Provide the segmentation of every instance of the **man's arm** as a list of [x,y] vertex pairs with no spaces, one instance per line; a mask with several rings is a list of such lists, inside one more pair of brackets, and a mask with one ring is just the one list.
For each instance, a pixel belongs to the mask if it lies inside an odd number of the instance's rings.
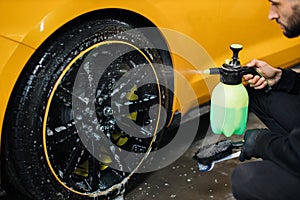
[[271,66],[267,63],[263,61],[255,59],[254,59],[246,65],[248,66],[246,67],[252,67],[263,76],[256,75],[256,76],[251,75],[253,74],[247,74],[243,76],[244,80],[249,84],[249,86],[254,88],[255,89],[262,89],[266,87],[267,85],[274,86],[280,79],[282,75],[282,70],[280,69],[275,68]]
[[286,92],[298,94],[300,89],[300,74],[290,69],[283,69],[275,68],[271,66],[267,63],[263,61],[255,59],[254,59],[246,65],[249,67],[254,67],[258,72],[264,76],[262,77],[258,76],[254,76],[250,74],[244,75],[243,77],[250,87],[252,87],[256,89],[262,89],[267,86],[267,82],[271,85],[273,89],[277,90],[286,91]]
[[300,89],[300,74],[290,69],[282,69],[282,74],[280,79],[273,87],[273,89],[284,91],[291,93],[298,94]]

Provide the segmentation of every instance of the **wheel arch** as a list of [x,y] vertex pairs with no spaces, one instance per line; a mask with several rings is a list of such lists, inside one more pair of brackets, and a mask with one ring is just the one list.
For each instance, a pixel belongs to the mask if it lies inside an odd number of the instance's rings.
[[[8,100],[13,98],[15,89],[16,89],[19,83],[18,82],[26,71],[26,66],[36,54],[40,53],[39,50],[43,49],[45,44],[53,37],[60,32],[65,30],[69,26],[71,26],[77,23],[81,23],[92,18],[108,18],[116,20],[119,20],[134,26],[138,28],[147,27],[158,27],[154,23],[144,16],[136,12],[128,10],[116,8],[107,8],[109,9],[104,9],[92,11],[79,16],[69,21],[59,28],[51,33],[37,48],[32,54],[27,54],[29,55],[26,62],[24,63],[24,67],[20,66],[6,66],[3,72],[3,76],[6,76],[6,71],[9,77],[9,68],[14,67],[14,69],[19,68],[17,77],[12,77],[11,81],[15,81],[13,83],[8,85],[13,85],[8,96]],[[158,31],[159,37],[157,42],[162,42],[165,49],[169,49],[167,42],[162,33]],[[9,106],[9,100],[6,106],[5,114],[3,118],[5,122],[6,111]],[[4,125],[0,123],[1,136],[3,131]],[[23,47],[22,49],[16,48],[21,52],[25,45],[19,44]],[[171,57],[168,53],[169,58],[165,62],[171,61]],[[13,55],[9,60],[15,59]],[[169,66],[172,66],[172,63],[168,63]],[[0,82],[1,84],[1,79]]]
[[[55,36],[58,32],[63,31],[68,26],[78,23],[83,22],[86,20],[93,18],[109,18],[118,20],[123,21],[139,28],[144,27],[157,27],[154,23],[144,16],[136,12],[128,10],[116,8],[109,8],[105,9],[95,10],[78,16],[67,22],[57,29],[52,31],[36,49],[30,45],[19,43],[12,54],[7,63],[3,68],[2,76],[11,78],[4,81],[10,81],[10,83],[8,84],[4,82],[2,84],[8,86],[9,90],[5,94],[6,97],[1,99],[7,99],[8,101],[4,102],[8,109],[9,103],[9,99],[13,98],[13,94],[15,89],[18,85],[18,81],[26,71],[26,66],[30,61],[39,51],[46,44],[48,40]],[[162,33],[160,33],[160,41],[164,43],[165,46],[168,50],[168,46],[164,37]],[[4,131],[3,130],[3,125],[1,120],[0,122],[0,130]],[[20,56],[24,50],[26,48],[26,53]],[[10,73],[13,68],[14,73]],[[16,59],[21,61],[14,62]],[[0,85],[3,80],[0,80]],[[3,119],[6,119],[4,114]],[[6,109],[5,114],[8,110]],[[25,37],[30,37],[29,35]],[[9,77],[13,75],[16,76]]]

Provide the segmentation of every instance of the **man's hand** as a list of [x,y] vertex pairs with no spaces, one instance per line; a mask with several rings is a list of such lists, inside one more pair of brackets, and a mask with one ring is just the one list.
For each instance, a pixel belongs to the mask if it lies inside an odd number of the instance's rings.
[[251,74],[247,74],[243,76],[244,80],[248,83],[250,87],[254,87],[254,89],[262,89],[266,87],[269,82],[270,87],[271,86],[275,85],[280,79],[282,74],[282,71],[279,69],[273,67],[266,63],[266,62],[254,59],[249,63],[246,65],[249,67],[255,67],[255,68],[263,77],[257,76],[259,75],[254,76]]
[[253,157],[258,157],[258,156],[255,152],[255,146],[258,140],[265,134],[269,133],[270,131],[267,129],[251,129],[253,130],[248,130],[245,132],[244,139],[244,144],[242,148],[241,153],[239,157],[239,160],[243,162],[243,161],[251,159]]

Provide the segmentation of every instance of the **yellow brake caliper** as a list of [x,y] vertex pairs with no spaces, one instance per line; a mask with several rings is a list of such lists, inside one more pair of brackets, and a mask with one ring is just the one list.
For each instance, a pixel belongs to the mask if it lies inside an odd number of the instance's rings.
[[[124,136],[123,134],[119,132],[116,132],[112,134],[112,136],[113,140],[117,143],[115,144],[120,147],[121,146],[125,145],[128,140],[128,137]],[[88,176],[88,161],[85,161],[85,162],[79,165],[74,171],[75,174],[86,177]],[[105,155],[101,155],[101,161],[100,170],[105,170],[112,161],[110,157],[109,156],[104,154]],[[137,92],[137,87],[135,84],[135,86],[131,88],[130,93],[129,91],[126,95],[126,98],[130,101],[138,100],[138,96],[135,93],[136,90]],[[132,120],[136,121],[137,117],[137,111],[130,113],[127,117],[131,119]],[[105,150],[101,151],[104,152],[108,152]]]

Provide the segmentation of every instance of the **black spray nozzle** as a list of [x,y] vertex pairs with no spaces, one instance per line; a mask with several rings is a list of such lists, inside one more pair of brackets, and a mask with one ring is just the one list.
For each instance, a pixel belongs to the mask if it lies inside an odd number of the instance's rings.
[[220,69],[222,68],[210,68],[205,70],[202,72],[205,74],[213,75],[211,74],[220,74]]

